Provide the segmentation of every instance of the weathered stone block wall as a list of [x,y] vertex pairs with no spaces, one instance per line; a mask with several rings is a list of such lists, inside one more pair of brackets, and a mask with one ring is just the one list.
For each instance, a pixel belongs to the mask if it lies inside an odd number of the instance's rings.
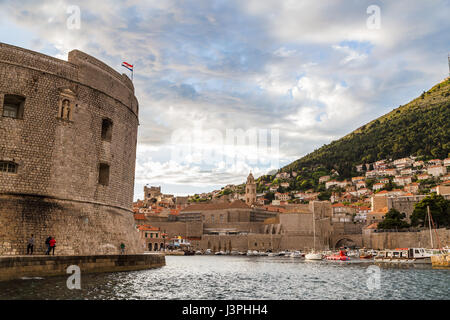
[[120,252],[121,241],[126,245],[126,253],[139,253],[143,251],[139,241],[138,231],[133,227],[133,217],[127,210],[106,206],[88,203],[81,203],[31,196],[12,196],[0,195],[0,255],[26,254],[27,241],[32,233],[35,237],[34,254],[44,254],[46,249],[45,240],[49,235],[55,237],[56,242],[55,255],[62,255],[116,254]]
[[[93,220],[98,215],[104,215],[104,226],[99,230],[105,230],[107,223],[118,222],[114,217],[115,212],[131,216],[120,220],[128,225],[114,226],[130,234],[127,242],[135,242],[131,208],[133,197],[138,119],[138,104],[131,81],[95,58],[76,50],[69,53],[69,61],[64,61],[20,48],[0,43],[0,160],[12,161],[18,164],[18,173],[0,172],[0,195],[14,195],[18,197],[8,199],[8,210],[0,207],[4,223],[0,228],[0,243],[14,243],[10,253],[15,253],[19,240],[5,235],[22,233],[22,229],[10,230],[10,226],[21,223],[15,220],[21,213],[20,209],[28,200],[24,198],[29,195],[72,202],[69,207]],[[17,94],[25,97],[23,119],[3,117],[4,94]],[[60,119],[59,112],[62,91],[73,95],[71,119]],[[36,219],[34,226],[30,219],[24,233],[38,233],[48,228],[43,219]],[[105,117],[113,122],[111,142],[102,140],[102,122]],[[108,185],[98,183],[100,162],[110,165]],[[61,226],[66,222],[60,213],[52,217],[52,224]],[[17,201],[18,212],[13,212],[11,201]],[[91,245],[92,253],[100,250]],[[62,238],[57,229],[51,231]],[[75,224],[67,228],[77,229]],[[57,211],[66,214],[64,209]]]
[[221,251],[219,250],[228,251],[235,250],[245,252],[248,250],[264,250],[262,251],[271,250],[279,250],[281,237],[280,235],[276,235],[253,234],[249,235],[204,235],[200,241],[193,241],[191,242],[194,248],[203,250],[210,249],[214,251]]
[[[379,249],[390,249],[401,248],[420,247],[431,248],[430,232],[427,229],[419,232],[381,232],[377,233],[373,232],[363,234],[363,245],[368,248]],[[446,229],[438,229],[437,233],[442,246],[447,246],[450,242],[450,230]],[[432,235],[435,248],[438,248],[436,233],[433,230]]]

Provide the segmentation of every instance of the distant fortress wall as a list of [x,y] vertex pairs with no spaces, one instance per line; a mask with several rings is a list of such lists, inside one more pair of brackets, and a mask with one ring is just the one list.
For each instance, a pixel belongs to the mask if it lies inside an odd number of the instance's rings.
[[37,240],[35,250],[41,253],[44,249],[44,240],[49,235],[55,236],[57,243],[57,252],[61,254],[94,254],[117,253],[120,243],[125,242],[127,253],[137,253],[142,251],[131,211],[133,197],[138,119],[138,102],[134,94],[133,84],[127,76],[120,74],[100,61],[78,50],[71,51],[65,61],[21,48],[0,43],[0,254],[22,254],[26,252],[26,241],[32,232]]

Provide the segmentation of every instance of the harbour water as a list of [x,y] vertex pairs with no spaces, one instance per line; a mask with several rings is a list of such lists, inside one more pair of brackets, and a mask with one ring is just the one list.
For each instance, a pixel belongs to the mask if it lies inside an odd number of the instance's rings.
[[[81,275],[81,289],[68,289],[66,283],[68,277],[58,277],[23,279],[5,282],[0,282],[0,299],[164,299],[305,299],[309,300],[322,299],[431,299],[448,300],[450,291],[450,270],[433,269],[429,266],[386,267],[376,268],[373,263],[360,260],[353,260],[348,262],[334,261],[307,261],[300,259],[281,257],[213,256],[166,256],[166,267],[156,269],[139,271]],[[371,281],[378,276],[379,282]]]

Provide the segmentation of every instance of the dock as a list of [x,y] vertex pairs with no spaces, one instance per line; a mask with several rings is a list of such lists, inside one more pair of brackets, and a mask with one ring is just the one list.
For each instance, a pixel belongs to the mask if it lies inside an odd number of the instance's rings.
[[85,273],[94,273],[128,271],[141,270],[163,267],[165,264],[165,258],[164,254],[127,254],[119,255],[116,254],[112,255],[85,255],[71,256],[67,255],[63,256],[54,255],[22,255],[0,256],[0,281],[5,281],[27,277],[46,277],[53,276],[68,275],[67,268],[72,265],[78,266],[82,274]]

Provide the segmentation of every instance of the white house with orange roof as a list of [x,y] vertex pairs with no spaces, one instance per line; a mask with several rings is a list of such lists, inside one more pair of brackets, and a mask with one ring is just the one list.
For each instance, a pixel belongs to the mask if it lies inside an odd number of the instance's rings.
[[447,167],[450,166],[450,158],[447,158],[443,160],[443,165]]
[[382,189],[385,187],[385,184],[380,182],[378,183],[373,184],[372,188],[374,191]]
[[412,180],[411,176],[398,176],[393,179],[393,182],[401,186],[403,186],[411,183],[412,181]]
[[443,161],[439,159],[431,159],[433,160],[428,160],[427,163],[432,166],[437,165],[442,165]]
[[427,173],[420,173],[422,174],[418,174],[417,177],[418,180],[426,180],[430,178],[431,176]]
[[411,168],[405,168],[407,169],[402,169],[400,172],[401,175],[412,175],[413,173],[413,169]]
[[424,161],[416,161],[413,163],[413,167],[425,166],[424,165]]
[[420,187],[419,183],[411,183],[407,185],[404,188],[405,191],[408,192],[415,194],[417,194],[419,190],[419,185]]
[[358,176],[356,177],[352,177],[352,183],[355,184],[360,181],[364,181],[365,179],[365,177],[363,176]]
[[356,184],[356,188],[358,189],[365,188],[366,186],[366,184],[364,180],[362,181],[358,181]]
[[447,169],[445,166],[439,165],[434,165],[427,168],[427,173],[435,177],[437,177],[441,175],[445,175],[447,173]]
[[388,184],[390,182],[388,178],[383,178],[379,180],[379,183]]

